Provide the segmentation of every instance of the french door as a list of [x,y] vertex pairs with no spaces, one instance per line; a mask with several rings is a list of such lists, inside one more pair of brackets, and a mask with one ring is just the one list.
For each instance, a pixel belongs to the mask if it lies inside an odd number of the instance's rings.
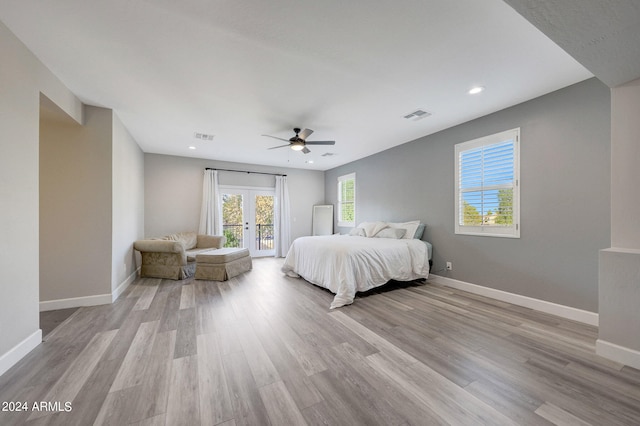
[[275,255],[274,226],[274,209],[275,193],[273,189],[220,186],[222,200],[223,232],[227,239],[225,247],[239,247],[248,248],[252,257],[271,256]]

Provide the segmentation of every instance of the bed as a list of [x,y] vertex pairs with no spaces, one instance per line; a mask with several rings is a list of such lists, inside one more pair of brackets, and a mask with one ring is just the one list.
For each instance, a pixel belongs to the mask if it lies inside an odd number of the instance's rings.
[[361,234],[302,237],[294,241],[285,259],[282,270],[289,277],[302,277],[307,281],[331,291],[335,296],[329,308],[333,309],[353,303],[356,293],[366,291],[385,284],[391,280],[402,281],[410,281],[428,277],[431,254],[431,244],[416,238],[376,238],[370,231],[370,236]]

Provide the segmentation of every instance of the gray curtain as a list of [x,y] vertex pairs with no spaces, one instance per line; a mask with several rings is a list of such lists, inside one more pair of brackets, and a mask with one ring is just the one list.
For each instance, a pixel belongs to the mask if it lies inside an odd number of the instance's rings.
[[209,235],[223,235],[222,218],[222,214],[219,185],[218,180],[218,171],[214,170],[204,170],[203,192],[199,231],[200,234]]
[[276,176],[275,193],[274,231],[275,237],[275,257],[286,257],[291,243],[290,228],[290,205],[287,178],[286,176]]

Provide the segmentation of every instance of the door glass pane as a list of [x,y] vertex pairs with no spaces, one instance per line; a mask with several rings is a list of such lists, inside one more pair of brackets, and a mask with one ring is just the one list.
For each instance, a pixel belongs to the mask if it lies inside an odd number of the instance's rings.
[[239,194],[222,194],[223,233],[226,238],[225,247],[231,247],[240,248],[244,247],[243,242],[244,229],[243,210],[243,197]]
[[255,195],[255,236],[255,250],[272,250],[274,247],[274,196],[270,195]]

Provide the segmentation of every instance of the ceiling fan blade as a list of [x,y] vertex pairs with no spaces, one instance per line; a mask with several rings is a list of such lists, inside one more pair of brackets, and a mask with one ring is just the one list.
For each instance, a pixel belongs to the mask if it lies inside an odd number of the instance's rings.
[[291,145],[289,144],[285,144],[287,145],[282,145],[269,148],[267,149],[273,149],[285,147],[289,147]]
[[311,152],[308,148],[304,147],[301,151],[302,152],[305,154],[307,154]]
[[298,137],[304,140],[314,132],[313,130],[305,128],[298,134]]
[[310,145],[335,145],[335,141],[305,141],[305,144]]
[[264,134],[261,136],[268,137],[279,140],[287,142],[289,142],[289,140],[287,139],[282,138],[269,135]]

